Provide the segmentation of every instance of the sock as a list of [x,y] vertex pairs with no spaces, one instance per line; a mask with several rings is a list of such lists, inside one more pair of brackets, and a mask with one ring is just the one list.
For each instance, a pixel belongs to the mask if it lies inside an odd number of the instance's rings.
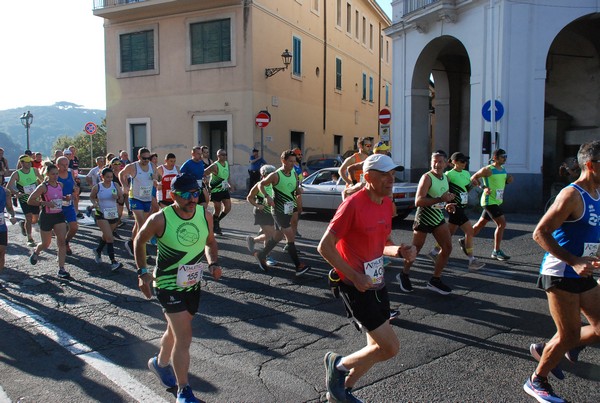
[[113,263],[115,262],[114,251],[114,244],[112,243],[106,243],[107,247],[107,249],[109,257]]
[[187,384],[179,386],[178,387],[178,394],[182,392],[183,390],[184,389],[189,385]]
[[343,357],[341,357],[336,365],[336,369],[343,372],[349,372],[349,371],[342,363]]
[[466,248],[467,255],[472,256],[473,254],[473,249],[472,247],[470,248]]
[[105,240],[103,239],[101,239],[97,248],[96,247],[96,252],[100,254],[101,253],[103,249],[106,244]]
[[271,238],[266,242],[265,247],[262,252],[260,252],[262,255],[266,257],[277,244],[278,242]]
[[219,216],[219,221],[223,219],[228,213],[222,212]]
[[295,244],[294,242],[288,242],[287,245],[288,246],[287,251],[289,255],[294,263],[296,268],[300,267],[300,262]]

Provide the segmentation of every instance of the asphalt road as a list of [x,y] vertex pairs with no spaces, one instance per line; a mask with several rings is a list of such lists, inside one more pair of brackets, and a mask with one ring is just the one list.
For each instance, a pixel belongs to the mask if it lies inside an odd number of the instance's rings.
[[[97,266],[90,249],[97,244],[99,233],[93,225],[82,224],[66,266],[74,280],[62,282],[56,278],[55,246],[33,267],[28,262],[29,249],[17,226],[10,226],[7,267],[0,276],[6,289],[0,291],[0,401],[38,402],[93,401],[174,401],[173,394],[165,390],[147,369],[147,360],[156,353],[165,324],[158,302],[144,300],[137,288],[133,260],[127,257],[122,243],[116,243],[117,254],[126,267],[117,273],[111,273],[107,262]],[[401,261],[395,260],[385,273],[393,307],[399,307],[400,317],[391,323],[402,344],[399,356],[375,366],[357,385],[355,396],[370,402],[399,402],[534,401],[521,390],[524,382],[536,366],[528,351],[529,344],[549,338],[554,333],[544,293],[535,288],[535,279],[542,252],[530,238],[538,216],[510,214],[503,249],[513,257],[508,263],[490,260],[493,228],[486,228],[475,242],[476,253],[488,265],[477,273],[466,271],[466,261],[456,242],[444,279],[455,291],[446,297],[424,289],[433,265],[421,255],[412,271],[414,293],[404,295],[394,281]],[[284,402],[323,401],[325,397],[323,357],[327,350],[347,354],[363,347],[366,339],[346,320],[341,302],[332,297],[325,280],[329,268],[315,250],[329,219],[306,214],[299,224],[302,237],[298,242],[302,260],[314,266],[304,277],[296,278],[288,257],[278,246],[272,257],[282,262],[268,273],[262,273],[246,249],[244,236],[256,231],[249,204],[235,199],[232,212],[222,223],[224,236],[218,237],[223,276],[219,282],[205,280],[200,311],[193,323],[194,335],[191,351],[190,384],[198,397],[208,402]],[[574,402],[600,402],[600,351],[594,347],[584,350],[577,366],[564,361],[565,381],[550,380],[558,394]],[[395,226],[393,237],[398,242],[411,240],[410,219]],[[131,228],[131,222],[119,232],[125,236]],[[424,251],[428,251],[433,242],[429,238]]]

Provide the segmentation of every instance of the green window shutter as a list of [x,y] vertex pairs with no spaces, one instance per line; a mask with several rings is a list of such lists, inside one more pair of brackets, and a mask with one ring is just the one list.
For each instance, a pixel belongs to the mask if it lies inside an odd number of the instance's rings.
[[123,73],[138,71],[151,70],[155,69],[154,50],[154,30],[144,31],[120,35],[121,71]]
[[192,65],[231,61],[231,42],[230,19],[223,19],[211,21],[195,23],[190,25],[191,49],[191,63]]

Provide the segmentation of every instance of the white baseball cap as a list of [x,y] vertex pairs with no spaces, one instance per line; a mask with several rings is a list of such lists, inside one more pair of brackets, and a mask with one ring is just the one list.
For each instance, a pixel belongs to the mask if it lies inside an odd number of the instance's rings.
[[404,170],[402,166],[395,163],[389,156],[382,154],[372,154],[364,161],[363,166],[363,172],[367,172],[370,170],[374,170],[382,172],[388,172],[393,170],[397,170],[399,171]]

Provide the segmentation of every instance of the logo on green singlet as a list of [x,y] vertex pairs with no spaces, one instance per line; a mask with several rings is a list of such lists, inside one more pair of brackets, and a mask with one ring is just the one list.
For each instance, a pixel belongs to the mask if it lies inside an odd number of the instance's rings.
[[181,245],[188,247],[193,245],[198,242],[199,238],[199,234],[200,232],[198,228],[195,224],[188,222],[183,222],[177,229],[177,239]]

